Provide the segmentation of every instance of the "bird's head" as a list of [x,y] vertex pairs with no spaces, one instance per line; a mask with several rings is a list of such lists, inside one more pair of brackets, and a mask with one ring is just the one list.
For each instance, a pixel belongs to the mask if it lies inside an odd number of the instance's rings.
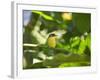
[[53,33],[48,36],[50,37],[56,37],[57,35]]

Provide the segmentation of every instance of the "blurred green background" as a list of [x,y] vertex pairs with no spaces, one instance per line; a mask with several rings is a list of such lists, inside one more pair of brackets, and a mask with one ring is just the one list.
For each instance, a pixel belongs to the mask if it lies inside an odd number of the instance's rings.
[[[87,13],[82,13],[60,12],[40,11],[28,10],[24,10],[23,13],[23,69],[27,69],[46,68],[56,68],[73,67],[77,67],[82,66],[80,67],[86,66],[90,66],[91,64],[91,14]],[[51,48],[46,44],[48,36],[50,33],[54,33],[57,34],[57,44],[55,48]]]

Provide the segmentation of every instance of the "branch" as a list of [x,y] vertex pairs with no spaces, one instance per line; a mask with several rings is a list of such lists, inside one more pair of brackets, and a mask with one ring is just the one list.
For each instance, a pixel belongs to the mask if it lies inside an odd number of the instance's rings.
[[36,44],[29,44],[25,43],[24,42],[23,47],[31,47],[33,50],[33,48],[36,49],[41,49],[39,48],[45,49],[43,48],[50,50],[51,50],[57,53],[68,53],[70,52],[62,48],[51,48],[45,45],[41,44],[42,45]]
[[25,47],[37,47],[39,45],[35,44],[31,44],[25,43],[22,45]]

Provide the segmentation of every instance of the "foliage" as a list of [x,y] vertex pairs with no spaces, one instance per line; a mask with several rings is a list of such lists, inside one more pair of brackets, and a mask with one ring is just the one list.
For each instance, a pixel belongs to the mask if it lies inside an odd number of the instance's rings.
[[[75,13],[61,12],[57,12],[39,11],[33,11],[35,10],[31,11],[30,19],[28,23],[28,24],[23,26],[23,58],[23,68],[25,69],[42,68],[62,68],[67,67],[84,66],[90,66],[91,64],[91,24],[91,15],[88,13]],[[54,33],[58,35],[57,38],[57,44],[55,48],[51,48],[46,44],[48,36],[50,33]],[[25,15],[25,12],[24,13]]]

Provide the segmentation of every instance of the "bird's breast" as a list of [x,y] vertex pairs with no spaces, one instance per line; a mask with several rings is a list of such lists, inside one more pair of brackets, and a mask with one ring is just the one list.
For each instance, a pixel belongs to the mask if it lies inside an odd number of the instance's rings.
[[52,37],[48,38],[48,43],[49,47],[55,48],[56,46],[56,38],[55,37]]

